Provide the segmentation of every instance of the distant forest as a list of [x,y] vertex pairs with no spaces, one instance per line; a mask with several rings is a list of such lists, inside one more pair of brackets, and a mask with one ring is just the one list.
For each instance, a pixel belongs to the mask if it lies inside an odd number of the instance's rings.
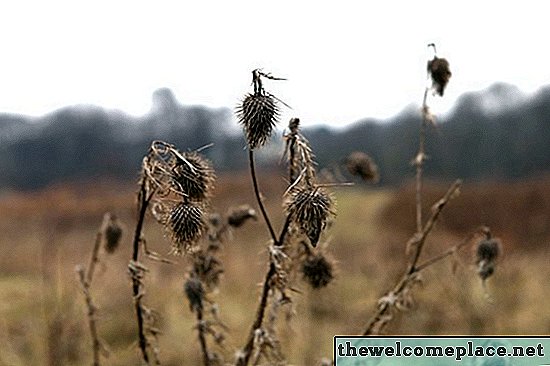
[[[95,106],[75,106],[63,108],[38,118],[0,113],[0,189],[34,189],[65,181],[81,181],[103,177],[124,180],[136,179],[142,158],[153,139],[161,139],[172,143],[182,150],[198,148],[213,142],[212,147],[205,150],[205,154],[213,161],[217,170],[224,171],[244,168],[247,156],[243,151],[245,143],[232,117],[232,111],[226,108],[212,109],[202,106],[188,106],[180,104],[169,89],[160,89],[154,92],[152,110],[142,117],[132,117],[118,111],[105,110]],[[528,98],[513,86],[500,83],[480,92],[464,94],[446,118],[438,118],[438,128],[430,130],[427,147],[428,156],[427,175],[435,179],[451,179],[459,177],[470,180],[522,178],[550,171],[550,87],[543,88]],[[381,174],[381,184],[396,184],[411,176],[412,169],[409,163],[417,150],[420,116],[419,107],[407,107],[398,115],[388,120],[365,119],[354,123],[345,128],[314,127],[303,131],[313,146],[320,167],[340,165],[349,153],[357,150],[364,151],[375,159]],[[282,152],[280,142],[262,152],[261,158],[264,165],[278,165]],[[280,140],[282,130],[289,121],[281,121],[279,134],[273,140]]]

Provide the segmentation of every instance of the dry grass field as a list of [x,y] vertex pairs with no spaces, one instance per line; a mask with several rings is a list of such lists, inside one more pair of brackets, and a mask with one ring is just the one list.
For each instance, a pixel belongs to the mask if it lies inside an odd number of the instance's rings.
[[[135,186],[108,182],[56,186],[34,193],[4,193],[0,200],[0,365],[90,365],[91,350],[84,299],[75,272],[75,265],[88,263],[96,232],[106,211],[117,214],[125,229],[121,248],[111,256],[102,255],[93,283],[92,295],[97,306],[99,334],[109,348],[105,365],[140,365],[136,325],[127,266],[131,253],[132,232],[135,225]],[[550,308],[546,301],[550,295],[550,219],[550,179],[508,184],[464,184],[461,196],[451,202],[428,241],[425,255],[438,252],[457,243],[470,231],[480,224],[490,225],[495,235],[503,240],[504,253],[487,285],[488,299],[477,276],[471,248],[466,248],[452,260],[439,263],[423,273],[423,285],[415,292],[415,304],[412,309],[399,315],[385,332],[393,334],[521,334],[550,334]],[[403,270],[405,242],[414,231],[414,189],[413,185],[397,190],[380,190],[360,186],[336,188],[337,216],[321,242],[337,263],[335,280],[323,289],[313,290],[302,281],[296,282],[292,311],[287,311],[288,321],[280,321],[278,329],[283,349],[292,365],[317,365],[322,357],[331,357],[332,335],[361,333],[378,298],[393,285]],[[242,347],[251,324],[267,264],[268,231],[259,219],[232,231],[221,252],[225,272],[218,291],[211,296],[220,306],[220,317],[227,327],[227,339],[221,351],[229,361],[236,350]],[[160,358],[163,365],[199,365],[201,357],[195,327],[196,321],[183,292],[186,259],[179,257],[173,265],[142,260],[149,269],[145,282],[145,302],[160,314]],[[244,174],[219,177],[212,203],[214,210],[224,213],[232,206],[247,203],[256,207],[248,176]],[[280,227],[283,218],[280,203],[285,186],[282,174],[261,172],[262,192],[275,226]],[[150,248],[166,256],[170,247],[161,227],[148,217],[144,230]],[[439,184],[427,184],[425,192],[426,208],[444,191]]]

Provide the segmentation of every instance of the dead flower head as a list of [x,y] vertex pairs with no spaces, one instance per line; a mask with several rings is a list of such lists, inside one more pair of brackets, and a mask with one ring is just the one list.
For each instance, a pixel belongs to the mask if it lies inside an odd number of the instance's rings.
[[200,280],[196,278],[192,277],[185,282],[184,286],[184,290],[185,294],[189,301],[191,311],[202,310],[203,308],[203,301],[205,296],[205,292],[202,284]]
[[237,228],[243,225],[247,221],[251,219],[257,221],[257,213],[253,208],[248,205],[242,205],[237,207],[231,208],[228,214],[227,219],[228,224],[232,227]]
[[250,149],[255,149],[262,146],[268,141],[279,118],[279,110],[275,97],[270,94],[248,94],[237,108],[237,116],[240,124],[243,126],[248,144]]
[[482,240],[478,243],[476,251],[476,263],[478,267],[477,270],[478,274],[482,280],[486,280],[488,278],[494,273],[496,262],[500,254],[501,250],[501,245],[498,239],[488,237],[488,238]]
[[206,229],[206,225],[204,216],[203,207],[199,204],[191,202],[180,202],[171,209],[165,222],[169,234],[172,240],[174,252],[178,254],[185,252],[191,251]]
[[449,81],[452,74],[449,67],[449,62],[444,58],[439,58],[435,56],[431,61],[428,61],[427,70],[431,77],[432,81],[432,88],[441,96],[443,96],[446,87]]
[[120,225],[116,216],[109,213],[105,213],[102,229],[102,234],[104,241],[104,248],[106,252],[110,254],[114,253],[119,246],[123,231]]
[[286,204],[286,211],[292,221],[303,233],[307,235],[313,247],[315,247],[319,240],[321,233],[325,228],[329,217],[333,215],[333,201],[329,193],[321,187],[311,187],[307,186],[302,188],[296,188],[291,191],[289,199]]
[[348,170],[352,175],[360,177],[363,181],[377,182],[379,178],[378,168],[373,159],[365,153],[357,151],[351,153],[346,159],[346,166]]
[[303,277],[314,289],[317,289],[325,286],[332,281],[333,277],[333,264],[322,254],[309,254],[305,259],[302,265],[301,269]]
[[214,172],[210,161],[204,158],[196,152],[187,152],[182,155],[183,159],[177,156],[172,170],[173,174],[173,183],[190,200],[200,201],[210,197],[215,179]]

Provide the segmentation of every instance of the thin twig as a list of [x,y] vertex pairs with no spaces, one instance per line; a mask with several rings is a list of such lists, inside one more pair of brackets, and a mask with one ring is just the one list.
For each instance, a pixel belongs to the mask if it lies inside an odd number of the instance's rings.
[[205,326],[203,323],[203,310],[200,306],[196,308],[198,328],[198,333],[199,341],[201,349],[203,356],[203,360],[204,366],[210,366],[210,356],[207,345],[205,334]]
[[253,183],[254,190],[255,196],[259,206],[260,210],[265,221],[273,241],[277,244],[277,237],[274,230],[263,203],[259,189],[258,183],[256,175],[254,159],[254,151],[251,149],[249,149],[249,159],[250,171]]
[[416,271],[419,272],[452,255],[457,252],[469,243],[470,243],[473,238],[477,235],[484,233],[489,228],[482,226],[476,230],[471,233],[459,243],[445,251],[431,258],[416,266]]
[[98,334],[97,329],[95,318],[96,308],[91,297],[89,284],[86,282],[84,270],[81,267],[77,268],[77,272],[79,279],[85,298],[87,308],[88,324],[92,340],[93,360],[93,366],[100,366],[100,353],[101,345]]
[[461,180],[457,180],[451,186],[445,194],[432,208],[432,213],[422,230],[411,238],[410,244],[414,245],[414,256],[409,266],[408,273],[411,274],[416,271],[416,267],[424,246],[427,236],[429,235],[438,219],[440,214],[449,201],[454,197],[456,192],[458,192],[462,183]]
[[86,281],[88,288],[89,286],[90,288],[93,277],[95,269],[95,265],[97,264],[99,260],[98,257],[99,251],[101,244],[102,238],[101,229],[96,235],[96,237],[89,264],[87,268],[85,278],[85,283]]
[[427,99],[429,89],[426,87],[424,94],[422,108],[422,119],[419,134],[419,147],[418,152],[415,158],[414,163],[416,167],[416,229],[419,233],[422,229],[423,224],[422,217],[422,197],[423,175],[423,171],[424,163],[426,156],[425,151],[425,147],[426,129],[427,123],[426,119]]
[[88,268],[84,269],[79,265],[76,270],[82,289],[86,301],[88,322],[92,342],[93,366],[100,366],[100,357],[101,343],[98,335],[95,314],[97,309],[93,303],[90,291],[91,285],[93,278],[95,267],[99,260],[98,255],[102,240],[102,230],[100,229],[97,233]]
[[[420,232],[414,234],[410,239],[407,245],[414,245],[414,256],[407,270],[394,287],[389,293],[396,297],[400,295],[410,282],[414,280],[416,275],[420,270],[427,267],[427,262],[423,262],[422,267],[416,265],[422,252],[426,239],[434,227],[443,209],[459,189],[461,185],[461,181],[457,180],[449,189],[445,194],[432,208],[432,212],[426,223]],[[382,302],[377,308],[375,312],[367,324],[363,335],[371,335],[376,334],[378,330],[386,324],[389,320],[387,316],[391,309],[390,302]]]

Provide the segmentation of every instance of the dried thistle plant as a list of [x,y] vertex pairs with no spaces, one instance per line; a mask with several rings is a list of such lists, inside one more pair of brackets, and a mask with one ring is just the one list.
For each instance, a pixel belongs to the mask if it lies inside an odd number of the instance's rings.
[[106,355],[107,349],[104,343],[100,338],[97,331],[96,314],[98,309],[94,303],[91,294],[91,286],[96,266],[100,259],[100,250],[103,242],[103,248],[107,254],[112,254],[118,246],[123,232],[121,227],[115,215],[109,213],[105,213],[101,226],[96,235],[91,257],[87,269],[79,265],[75,268],[85,299],[87,308],[88,324],[92,341],[93,366],[99,366],[101,362],[100,356],[102,351]]
[[[442,212],[451,199],[458,195],[461,182],[457,181],[453,184],[442,198],[433,205],[431,214],[425,223],[422,218],[422,197],[423,167],[426,156],[425,151],[425,129],[427,125],[435,120],[429,111],[427,103],[428,88],[425,89],[422,110],[423,119],[420,129],[419,149],[413,163],[416,167],[416,219],[417,227],[416,231],[409,240],[406,245],[409,262],[406,270],[393,289],[379,299],[376,310],[365,328],[364,335],[373,335],[380,334],[388,323],[393,319],[395,311],[406,310],[410,308],[413,300],[413,292],[415,285],[421,281],[420,274],[423,270],[456,253],[472,241],[476,237],[481,235],[485,238],[479,242],[476,251],[476,263],[478,267],[478,273],[483,280],[490,276],[494,270],[493,264],[499,252],[499,243],[490,237],[490,230],[486,227],[481,227],[476,230],[460,243],[441,253],[430,258],[423,262],[419,262],[428,237],[432,231]],[[435,90],[441,97],[451,75],[449,70],[448,63],[445,59],[440,59],[435,56],[433,60],[428,62],[428,70],[432,79]],[[429,47],[433,47],[435,52],[435,45],[430,43]]]
[[152,208],[153,216],[164,225],[172,242],[172,252],[176,254],[192,252],[198,241],[205,232],[206,210],[215,178],[210,162],[202,157],[196,152],[181,153],[176,147],[163,141],[153,141],[146,156],[143,158],[140,181],[140,187],[137,197],[138,217],[134,234],[132,256],[128,267],[128,271],[132,280],[132,288],[138,328],[138,343],[144,363],[149,364],[152,358],[158,364],[159,349],[157,343],[158,330],[155,325],[156,319],[155,312],[143,304],[144,287],[143,280],[148,269],[139,260],[140,248],[144,248],[146,254],[149,258],[166,263],[171,262],[147,250],[142,232],[147,211]]

